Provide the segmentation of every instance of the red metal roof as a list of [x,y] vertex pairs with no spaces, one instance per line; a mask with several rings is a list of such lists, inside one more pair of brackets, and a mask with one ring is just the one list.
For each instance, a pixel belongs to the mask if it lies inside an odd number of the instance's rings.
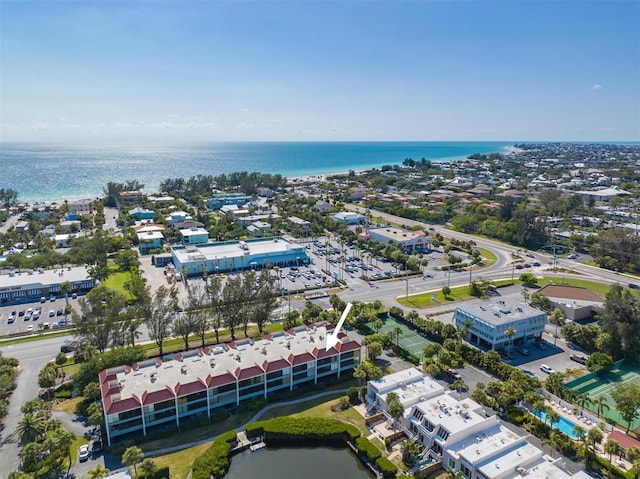
[[192,382],[186,384],[182,384],[178,383],[174,388],[177,396],[183,396],[187,395],[206,390],[207,388],[206,384],[199,379]]
[[290,367],[290,363],[285,359],[281,358],[276,360],[268,362],[269,361],[265,361],[266,365],[264,363],[263,365],[263,369],[264,367],[267,372],[271,372],[281,370]]
[[116,401],[112,401],[111,397],[105,398],[106,414],[114,414],[138,408],[140,407],[139,401],[134,397]]
[[608,439],[612,439],[618,442],[621,447],[625,449],[631,446],[640,448],[640,441],[637,440],[618,430],[614,430],[609,434]]
[[174,399],[175,395],[172,389],[167,386],[160,390],[147,393],[146,390],[142,397],[143,404],[151,404],[164,401],[170,399]]
[[246,368],[238,368],[235,373],[236,377],[240,380],[248,379],[254,377],[261,375],[265,372],[263,370],[260,366],[256,365]]
[[307,352],[297,355],[292,355],[293,357],[292,365],[294,365],[294,366],[311,362],[315,359],[313,355],[308,352]]
[[355,341],[350,341],[345,343],[341,343],[340,351],[341,353],[348,352],[360,349],[361,346]]
[[327,351],[326,348],[314,349],[314,354],[317,358],[318,359],[323,359],[323,358],[335,356],[339,354],[339,352],[334,346]]
[[209,387],[214,388],[212,387],[217,387],[225,385],[236,382],[236,377],[227,371],[223,374],[218,375],[211,378],[209,382]]

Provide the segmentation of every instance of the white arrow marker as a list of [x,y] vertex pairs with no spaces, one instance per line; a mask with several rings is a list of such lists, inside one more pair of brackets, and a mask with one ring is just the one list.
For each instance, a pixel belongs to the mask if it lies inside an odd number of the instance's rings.
[[337,325],[332,333],[327,335],[326,346],[327,351],[336,345],[338,341],[338,335],[349,312],[353,304],[348,302]]

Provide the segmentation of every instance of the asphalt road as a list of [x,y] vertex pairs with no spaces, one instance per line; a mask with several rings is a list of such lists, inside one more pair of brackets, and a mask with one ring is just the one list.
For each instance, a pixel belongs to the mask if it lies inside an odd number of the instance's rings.
[[37,397],[39,391],[38,380],[38,375],[42,368],[50,361],[55,358],[66,338],[50,338],[39,341],[5,346],[0,346],[0,350],[5,357],[16,357],[20,362],[20,375],[17,382],[17,386],[12,395],[9,404],[9,411],[5,421],[4,428],[0,434],[0,477],[4,478],[8,477],[10,472],[17,469],[19,462],[19,446],[12,434],[21,417],[20,409],[24,403]]

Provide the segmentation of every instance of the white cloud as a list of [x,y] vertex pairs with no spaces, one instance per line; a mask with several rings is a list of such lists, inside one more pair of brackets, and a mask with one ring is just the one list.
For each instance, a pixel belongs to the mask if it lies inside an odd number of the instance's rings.
[[600,84],[597,83],[595,84],[590,88],[593,90],[599,90],[603,88],[604,87]]

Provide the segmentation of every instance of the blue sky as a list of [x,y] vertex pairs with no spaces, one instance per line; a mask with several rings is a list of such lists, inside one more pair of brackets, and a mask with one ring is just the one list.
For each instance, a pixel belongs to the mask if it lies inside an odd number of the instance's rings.
[[103,143],[282,140],[571,140],[589,141],[640,140],[640,2],[636,1],[395,1],[94,1],[0,1],[0,140],[5,141],[45,141]]

